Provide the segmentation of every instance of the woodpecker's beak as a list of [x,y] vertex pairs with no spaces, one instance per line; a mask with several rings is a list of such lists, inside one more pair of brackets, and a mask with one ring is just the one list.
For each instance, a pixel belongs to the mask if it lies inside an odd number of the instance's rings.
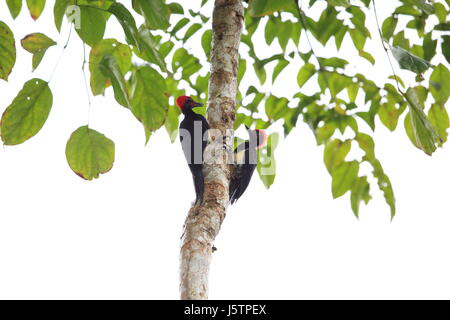
[[246,124],[245,127],[247,130],[251,130],[250,129]]
[[192,108],[201,107],[203,106],[203,104],[199,102],[194,102],[192,106]]

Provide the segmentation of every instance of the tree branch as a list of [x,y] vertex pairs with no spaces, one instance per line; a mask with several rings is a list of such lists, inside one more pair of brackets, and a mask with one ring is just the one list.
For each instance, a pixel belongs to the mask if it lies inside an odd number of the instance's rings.
[[229,186],[230,170],[227,164],[228,150],[232,145],[231,132],[235,120],[236,96],[238,88],[237,78],[240,38],[242,29],[244,10],[241,0],[215,0],[212,25],[213,29],[213,38],[211,56],[211,75],[209,81],[208,111],[207,116],[210,127],[209,134],[209,143],[205,151],[205,163],[203,169],[205,180],[204,202],[200,205],[192,207],[189,211],[184,227],[180,256],[180,289],[181,299],[208,299],[208,277],[213,248],[213,243],[219,231],[226,214],[226,209],[229,202]]

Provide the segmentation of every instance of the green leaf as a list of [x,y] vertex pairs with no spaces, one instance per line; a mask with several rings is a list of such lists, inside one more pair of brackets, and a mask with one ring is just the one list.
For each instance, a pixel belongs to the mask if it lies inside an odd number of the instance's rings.
[[210,55],[212,46],[212,30],[209,29],[205,31],[202,36],[201,41],[204,52],[208,60],[210,59]]
[[276,36],[278,32],[278,21],[280,20],[273,18],[269,18],[269,19],[266,24],[265,29],[265,40],[267,44],[267,45],[271,45]]
[[132,53],[128,45],[123,44],[114,39],[104,39],[91,49],[89,58],[90,84],[93,95],[104,94],[104,89],[111,85],[109,78],[103,74],[101,64],[103,58],[107,55],[113,56],[119,68],[121,74],[126,74],[130,69],[132,62],[131,63]]
[[355,47],[358,51],[359,52],[363,51],[367,37],[361,30],[357,29],[350,29],[349,33],[350,33],[351,38],[355,46]]
[[450,36],[443,35],[442,38],[443,39],[442,46],[442,52],[446,60],[450,63]]
[[170,32],[173,35],[177,35],[175,34],[190,22],[191,21],[187,18],[182,18],[177,22]]
[[55,25],[59,33],[61,29],[62,22],[68,6],[71,4],[71,0],[57,0],[55,1],[54,10],[54,19]]
[[365,156],[363,157],[363,161],[367,161],[372,165],[373,169],[373,175],[377,180],[379,188],[383,192],[385,199],[391,210],[391,217],[395,216],[395,200],[392,185],[388,176],[385,174],[380,162],[376,159],[374,151],[374,147],[375,147],[373,139],[368,135],[360,132],[356,135],[355,139],[358,143],[360,148],[365,152]]
[[260,62],[262,61],[259,61],[254,64],[254,69],[257,76],[259,80],[261,85],[262,85],[265,83],[267,76],[265,68],[263,63]]
[[335,97],[343,90],[349,85],[353,83],[352,79],[349,77],[345,75],[335,72],[320,72],[326,77],[327,81],[328,87],[332,96]]
[[275,150],[278,145],[279,139],[279,133],[271,133],[268,138],[267,145],[259,149],[258,156],[257,170],[260,178],[268,190],[275,180],[276,170],[276,163],[274,153]]
[[447,131],[450,125],[449,116],[444,106],[441,106],[437,104],[433,104],[428,113],[428,118],[433,126],[436,130],[442,142],[440,145],[441,147],[443,142],[447,141],[448,134]]
[[273,71],[272,78],[272,83],[274,83],[276,79],[279,75],[289,64],[289,62],[288,61],[284,59],[280,59],[278,63],[275,67]]
[[426,154],[431,155],[436,149],[436,144],[441,143],[441,139],[426,116],[421,105],[418,97],[414,88],[409,88],[404,95],[407,101],[409,106],[411,123],[414,135],[415,145],[426,153]]
[[115,147],[114,142],[102,134],[86,126],[82,126],[72,133],[67,143],[65,152],[68,163],[70,167],[77,175],[86,180],[91,180],[99,177],[99,175],[110,171],[113,165],[115,154]]
[[391,17],[386,18],[383,23],[382,26],[382,37],[387,40],[389,40],[393,35],[398,22],[398,18],[393,16],[389,16]]
[[121,25],[124,31],[126,38],[127,43],[136,47],[140,49],[139,42],[139,38],[138,31],[135,20],[133,16],[126,7],[121,4],[116,2],[109,7],[108,11],[114,15]]
[[358,143],[359,147],[365,152],[366,160],[370,161],[368,162],[374,162],[372,161],[376,160],[374,151],[375,145],[373,140],[372,137],[364,133],[360,132],[358,132],[355,137],[355,139]]
[[6,0],[6,2],[12,17],[13,17],[14,20],[19,14],[21,10],[22,6],[22,0]]
[[370,185],[367,180],[367,177],[363,176],[365,177],[358,177],[352,189],[351,190],[351,195],[350,199],[351,203],[351,207],[356,217],[359,217],[359,208],[361,201],[364,201],[367,205],[371,198],[370,193]]
[[344,7],[346,8],[351,6],[349,0],[327,0],[328,4],[334,6],[339,6]]
[[240,59],[239,62],[238,73],[237,77],[238,83],[239,84],[244,76],[246,71],[246,60],[242,59]]
[[359,91],[360,85],[357,83],[352,83],[347,86],[347,90],[350,102],[355,102]]
[[144,127],[145,139],[145,146],[147,145],[153,133],[152,131],[148,130]]
[[53,100],[52,93],[47,82],[40,79],[35,78],[26,82],[21,90],[11,104],[7,107],[2,116],[1,121],[1,138],[5,145],[15,145],[20,144],[37,134],[43,126],[47,119],[51,109]]
[[201,24],[197,23],[194,23],[189,27],[184,36],[183,39],[184,43],[186,41],[198,31],[202,27]]
[[399,64],[400,68],[414,72],[420,74],[424,72],[432,66],[429,62],[418,57],[400,47],[392,47],[391,50],[392,54]]
[[140,28],[137,35],[138,37],[139,50],[140,52],[139,57],[160,67],[162,71],[167,71],[165,63],[160,51],[158,50],[157,45],[155,38],[148,29],[144,28]]
[[265,110],[267,117],[271,120],[275,121],[282,118],[286,112],[288,108],[288,99],[284,98],[278,98],[272,95],[266,100],[265,106]]
[[162,58],[166,58],[170,52],[171,52],[174,47],[174,43],[172,41],[168,40],[160,45],[159,50],[160,53]]
[[450,96],[450,72],[443,64],[439,64],[432,73],[430,77],[430,91],[434,98],[437,103],[444,105],[447,101]]
[[179,14],[183,15],[184,14],[184,10],[182,6],[178,3],[175,2],[167,4],[167,5],[169,8],[171,14]]
[[251,0],[248,9],[251,16],[255,17],[269,15],[277,11],[281,11],[287,9],[294,8],[294,3],[290,0]]
[[444,23],[446,22],[446,18],[448,14],[448,12],[443,4],[441,3],[435,2],[437,3],[433,3],[434,8],[436,16],[437,16],[440,23]]
[[316,70],[315,66],[313,64],[309,63],[305,63],[300,69],[298,74],[297,77],[297,81],[300,87],[304,87],[302,86],[315,74]]
[[160,128],[164,123],[166,118],[168,101],[167,97],[165,96],[166,88],[166,84],[164,78],[155,70],[148,66],[143,66],[136,70],[132,77],[131,96],[131,110],[135,116],[144,126],[148,131],[154,131]]
[[32,18],[34,19],[32,20],[37,20],[40,16],[45,6],[45,0],[27,0],[27,5]]
[[375,63],[375,58],[369,53],[365,51],[359,51],[359,55],[363,58],[370,62],[373,66]]
[[335,8],[329,6],[324,10],[323,10],[318,22],[315,27],[315,34],[313,31],[313,34],[320,43],[325,46],[326,44],[332,36],[336,35],[339,31],[344,25],[343,25],[342,21],[337,18],[338,12]]
[[119,3],[115,2],[109,7],[108,11],[112,13],[117,19],[123,28],[126,38],[128,44],[135,46],[138,50],[138,56],[143,59],[149,62],[157,65],[164,71],[166,71],[166,64],[158,51],[156,42],[154,37],[148,29],[144,27],[138,30],[133,16],[126,7]]
[[29,52],[33,54],[32,63],[33,72],[37,68],[41,61],[47,49],[52,46],[56,45],[56,42],[52,40],[52,39],[41,33],[34,33],[28,35],[21,40],[21,44],[24,49]]
[[16,58],[16,54],[15,41],[13,33],[9,27],[4,22],[0,21],[0,79],[8,80],[8,77],[12,70],[15,64]]
[[280,23],[282,24],[278,24],[278,28],[277,33],[279,43],[283,51],[285,51],[288,43],[291,38],[292,34],[293,27],[291,21],[288,21],[284,22]]
[[146,0],[137,0],[143,14],[145,18],[145,23],[148,28],[153,29],[159,29],[166,30],[170,25],[169,21],[170,13],[169,7],[165,4],[163,0],[154,0],[150,1]]
[[399,117],[403,111],[402,107],[401,109],[396,108],[396,106],[395,101],[394,101],[390,99],[388,101],[380,105],[380,107],[378,110],[378,114],[381,121],[390,131],[394,131],[397,126]]
[[179,48],[174,54],[172,60],[172,68],[175,73],[178,68],[182,68],[182,78],[186,80],[195,73],[201,69],[201,65],[198,59],[194,55],[189,54],[187,50],[183,48]]
[[351,140],[342,141],[338,139],[336,139],[328,142],[325,146],[324,153],[324,157],[323,161],[329,173],[331,174],[335,168],[341,164],[345,159],[351,148]]
[[[425,60],[430,61],[436,55],[437,41],[432,39],[432,31],[424,36],[422,49],[423,47],[423,56]],[[442,48],[442,50],[445,57],[446,54],[446,50],[444,47],[445,39],[444,37],[444,42]],[[449,45],[448,50],[450,50],[450,46]]]
[[412,125],[411,118],[411,114],[408,112],[405,117],[404,120],[404,128],[406,133],[408,137],[411,142],[415,147],[420,148],[418,144],[417,143]]
[[388,176],[385,174],[380,162],[377,160],[373,160],[371,163],[373,167],[373,176],[377,179],[378,185],[380,189],[383,193],[387,204],[389,205],[391,213],[391,217],[392,219],[395,215],[396,210],[395,205],[395,199],[392,185]]
[[104,76],[106,78],[110,80],[112,84],[116,101],[123,106],[129,108],[130,106],[129,94],[126,86],[124,77],[116,60],[112,55],[108,54],[103,57],[99,65],[100,69]]
[[350,162],[343,162],[333,170],[332,175],[332,190],[333,198],[335,199],[343,195],[348,191],[352,189],[358,177],[359,165],[358,161],[352,161]]
[[179,116],[180,112],[178,107],[171,105],[170,105],[168,109],[167,116],[164,124],[167,132],[171,141],[171,144],[175,142],[178,135],[179,120]]
[[337,57],[332,57],[330,58],[319,58],[319,59],[321,66],[326,66],[336,68],[345,68],[346,65],[348,65],[348,61]]
[[80,5],[80,28],[74,28],[82,40],[87,44],[92,47],[102,40],[105,32],[107,17],[108,19],[107,13],[97,8],[87,6],[83,5]]

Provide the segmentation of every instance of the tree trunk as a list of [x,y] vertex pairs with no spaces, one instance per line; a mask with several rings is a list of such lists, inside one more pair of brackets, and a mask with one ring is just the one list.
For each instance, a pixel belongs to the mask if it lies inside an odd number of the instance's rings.
[[209,143],[205,151],[205,164],[203,170],[205,178],[205,187],[203,204],[191,207],[184,225],[180,256],[180,289],[181,299],[208,299],[208,277],[213,248],[213,243],[219,231],[226,214],[226,210],[229,200],[228,186],[229,186],[230,171],[227,161],[228,154],[224,150],[230,150],[232,143],[231,134],[235,118],[237,83],[237,76],[239,57],[239,46],[243,22],[244,10],[241,0],[215,0],[212,25],[213,37],[211,56],[211,75],[209,81],[209,90],[207,118],[210,126],[209,135]]

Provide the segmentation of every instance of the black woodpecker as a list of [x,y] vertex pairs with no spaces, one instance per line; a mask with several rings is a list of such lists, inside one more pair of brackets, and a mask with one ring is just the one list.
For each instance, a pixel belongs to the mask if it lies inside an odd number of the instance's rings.
[[267,136],[264,130],[252,130],[247,128],[249,135],[249,140],[238,145],[234,151],[234,159],[236,164],[236,168],[230,183],[229,189],[230,203],[233,204],[239,199],[248,187],[257,164],[257,149],[263,147],[267,141]]
[[184,119],[180,122],[179,131],[180,139],[183,151],[189,167],[192,173],[196,195],[195,204],[199,204],[203,201],[204,185],[204,179],[202,170],[203,166],[203,152],[207,144],[207,137],[205,134],[209,128],[208,122],[206,120],[203,116],[196,113],[191,109],[202,106],[202,104],[194,101],[191,97],[185,96],[181,96],[177,98],[176,103],[184,115]]

